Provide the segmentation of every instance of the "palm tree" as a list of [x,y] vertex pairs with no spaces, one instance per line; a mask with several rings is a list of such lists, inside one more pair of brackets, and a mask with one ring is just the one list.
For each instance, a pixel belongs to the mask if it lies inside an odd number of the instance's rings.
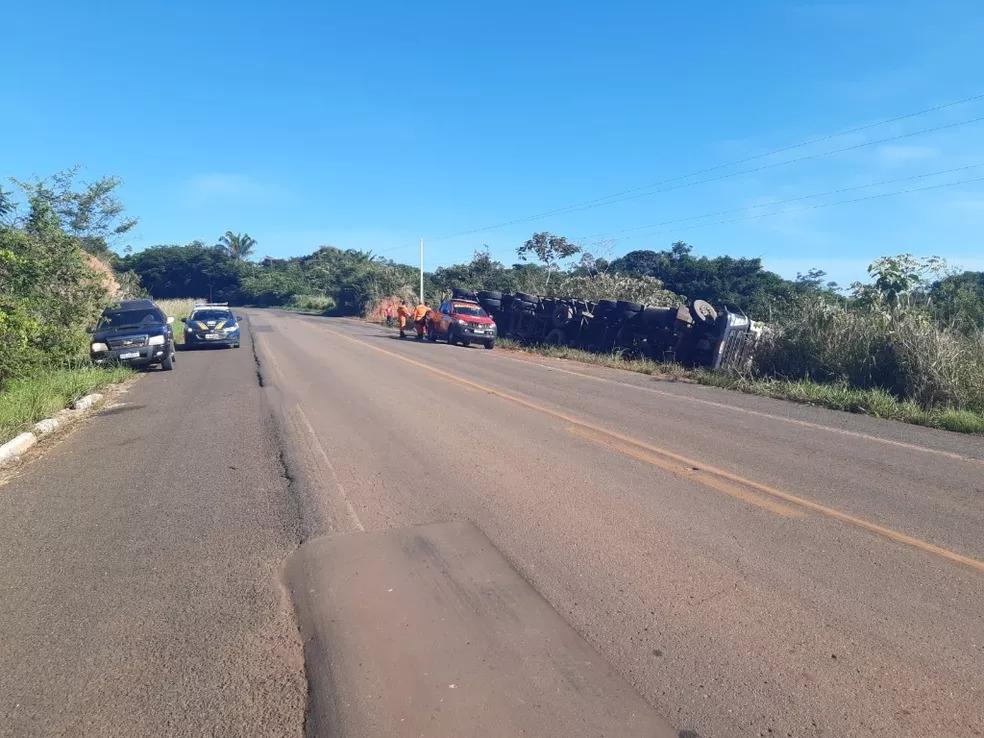
[[236,234],[231,231],[227,231],[218,241],[217,246],[223,248],[232,259],[239,260],[246,260],[253,252],[258,242],[247,234],[242,233]]

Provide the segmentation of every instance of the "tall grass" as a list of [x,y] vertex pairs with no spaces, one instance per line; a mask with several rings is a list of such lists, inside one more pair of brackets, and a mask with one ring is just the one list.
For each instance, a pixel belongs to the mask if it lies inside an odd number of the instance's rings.
[[329,296],[313,294],[299,294],[292,297],[285,306],[286,309],[302,312],[324,314],[330,312],[335,309],[336,305],[335,300]]
[[122,366],[100,367],[82,363],[38,372],[29,376],[12,380],[6,384],[0,395],[0,443],[27,429],[37,421],[53,415],[79,398],[111,383],[122,381],[133,373],[131,369]]
[[156,303],[166,315],[175,318],[175,323],[173,327],[174,340],[177,345],[184,344],[184,328],[181,321],[190,315],[193,310],[196,303],[207,302],[207,300],[191,298],[176,298],[174,299],[167,299],[155,300]]
[[968,335],[939,324],[918,307],[844,304],[819,297],[800,301],[786,312],[756,355],[755,373],[761,377],[811,381],[822,384],[840,384],[856,389],[885,391],[901,401],[912,401],[924,409],[944,408],[965,410],[984,415],[984,336],[979,332]]
[[793,379],[749,374],[745,375],[687,368],[675,363],[663,363],[645,359],[631,359],[619,354],[601,354],[568,347],[525,344],[508,339],[499,339],[498,345],[502,348],[640,373],[672,381],[685,381],[739,391],[750,394],[812,405],[962,433],[984,433],[984,413],[970,409],[944,405],[924,406],[911,399],[902,399],[881,388],[857,388],[843,380],[820,382],[807,378]]

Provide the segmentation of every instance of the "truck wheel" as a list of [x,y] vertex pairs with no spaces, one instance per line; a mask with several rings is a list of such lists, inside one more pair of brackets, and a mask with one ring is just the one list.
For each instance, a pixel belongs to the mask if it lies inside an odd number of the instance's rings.
[[462,339],[461,343],[463,347],[469,347],[470,345],[470,340],[466,339]]
[[455,345],[457,342],[455,338],[453,329],[449,328],[446,337],[446,341],[448,345]]
[[495,344],[494,340],[488,340],[484,342],[484,348],[487,350],[491,350],[493,349]]
[[161,363],[162,370],[168,371],[173,370],[174,360],[173,348],[164,358]]
[[545,338],[545,342],[549,345],[560,346],[566,344],[566,336],[564,331],[559,328],[555,328],[548,333]]

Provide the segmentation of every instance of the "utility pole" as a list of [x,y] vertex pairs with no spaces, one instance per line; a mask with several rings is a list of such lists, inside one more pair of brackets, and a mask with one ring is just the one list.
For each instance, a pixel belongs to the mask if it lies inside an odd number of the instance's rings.
[[420,266],[419,289],[419,297],[420,301],[419,304],[424,304],[424,239],[420,238]]

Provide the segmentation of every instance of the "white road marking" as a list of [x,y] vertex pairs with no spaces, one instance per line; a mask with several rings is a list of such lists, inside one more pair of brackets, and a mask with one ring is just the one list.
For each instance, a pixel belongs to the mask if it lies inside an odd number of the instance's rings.
[[298,405],[293,408],[299,418],[303,423],[310,436],[314,447],[319,454],[326,468],[330,471],[338,493],[347,510],[350,520],[358,531],[364,532],[365,529],[357,513],[351,503],[339,479],[336,471],[320,442],[315,431],[300,406]]
[[861,432],[838,428],[750,409],[706,399],[683,396],[673,393],[554,366],[535,360],[518,358],[500,355],[498,358],[540,367],[549,371],[554,371],[606,383],[614,384],[686,402],[692,402],[712,407],[729,410],[753,416],[772,419],[812,429],[853,437],[915,451],[938,455],[943,457],[976,464],[984,465],[984,460],[948,451],[923,446],[907,442],[888,439]]

